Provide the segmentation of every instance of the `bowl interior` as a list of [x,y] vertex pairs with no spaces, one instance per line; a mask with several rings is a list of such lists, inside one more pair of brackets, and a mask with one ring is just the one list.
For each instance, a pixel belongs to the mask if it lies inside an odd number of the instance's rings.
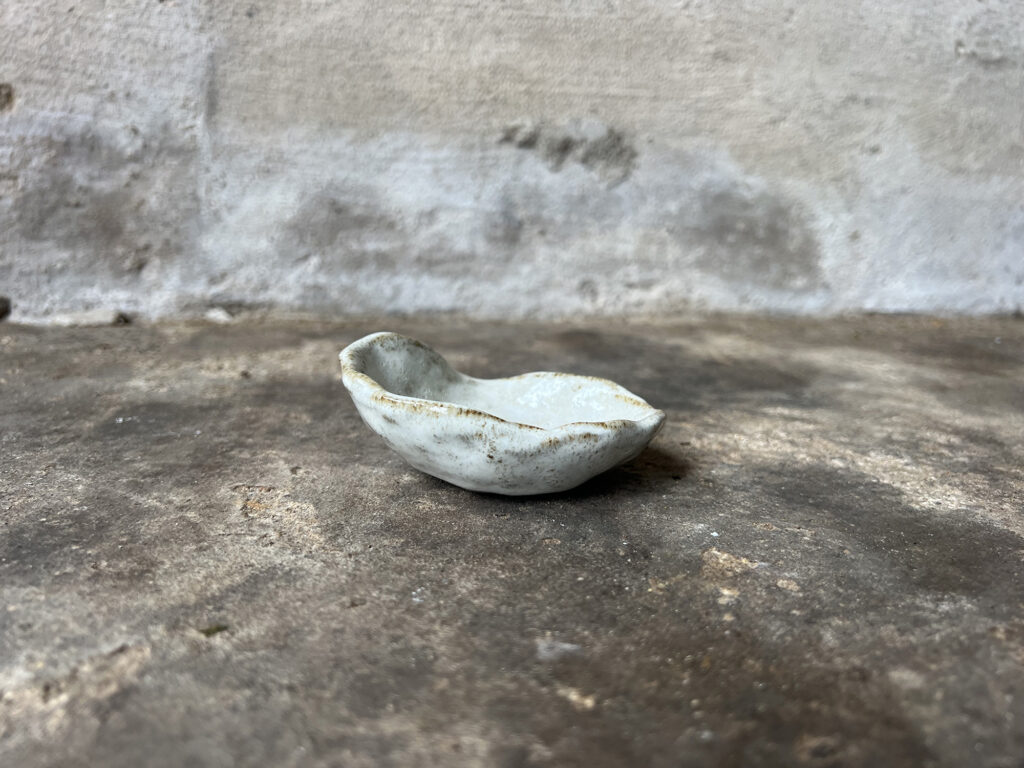
[[571,423],[622,420],[636,421],[651,417],[659,412],[623,388],[607,380],[559,373],[538,372],[504,379],[477,379],[459,374],[437,353],[412,339],[390,335],[366,347],[356,367],[387,391],[402,396],[450,403],[491,414],[504,420],[549,429]]

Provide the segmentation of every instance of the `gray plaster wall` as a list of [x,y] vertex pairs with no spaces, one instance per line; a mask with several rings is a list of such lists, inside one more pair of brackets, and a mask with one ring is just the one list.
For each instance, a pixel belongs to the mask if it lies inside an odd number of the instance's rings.
[[353,0],[288,2],[187,0],[0,0],[0,293],[12,298],[15,320],[47,320],[64,313],[107,307],[149,317],[266,307],[350,314],[437,311],[497,316],[644,313],[707,309],[825,313],[859,310],[985,313],[1024,307],[1024,3],[1014,0],[660,2],[635,0],[397,3]]

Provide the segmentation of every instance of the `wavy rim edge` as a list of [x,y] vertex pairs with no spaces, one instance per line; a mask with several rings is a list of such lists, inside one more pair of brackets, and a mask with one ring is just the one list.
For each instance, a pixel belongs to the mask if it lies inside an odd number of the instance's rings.
[[548,428],[505,419],[491,413],[451,402],[399,395],[386,389],[374,379],[356,368],[352,359],[355,354],[385,338],[397,338],[427,349],[440,357],[447,363],[447,359],[422,342],[397,332],[382,331],[369,334],[351,343],[339,352],[343,385],[351,392],[350,381],[359,382],[367,386],[371,400],[391,404],[414,412],[425,410],[440,411],[453,416],[476,416],[521,428],[546,432],[552,432],[578,426],[612,429],[621,426],[661,422],[667,415],[624,387],[608,379],[597,377],[559,372],[539,371],[525,373],[510,377],[482,379],[466,375],[449,365],[460,378],[478,382],[507,381],[534,375],[577,378],[592,381],[626,391],[635,403],[650,410],[650,414],[639,419],[613,419],[598,421],[575,421]]

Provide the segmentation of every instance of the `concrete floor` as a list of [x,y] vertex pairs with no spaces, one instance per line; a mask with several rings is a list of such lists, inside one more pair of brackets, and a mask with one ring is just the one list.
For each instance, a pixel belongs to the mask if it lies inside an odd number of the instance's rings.
[[[1021,766],[1024,741],[1024,321],[887,317],[823,321],[725,317],[674,323],[608,322],[578,325],[482,324],[454,319],[332,323],[308,320],[52,329],[0,325],[0,764],[7,766],[882,766]],[[611,377],[669,412],[667,425],[643,457],[568,494],[515,500],[466,492],[411,470],[362,425],[339,381],[336,352],[364,332],[387,328],[417,335],[467,372],[487,376],[550,368]]]

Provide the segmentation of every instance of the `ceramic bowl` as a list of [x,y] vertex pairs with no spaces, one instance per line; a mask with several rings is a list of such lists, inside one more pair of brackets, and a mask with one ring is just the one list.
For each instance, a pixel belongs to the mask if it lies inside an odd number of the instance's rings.
[[340,354],[344,384],[364,422],[415,468],[466,489],[510,495],[540,494],[566,490],[639,454],[660,429],[666,415],[616,383],[604,379],[560,373],[538,372],[502,379],[479,379],[461,374],[434,350],[415,340],[395,333],[373,333],[349,345]]

